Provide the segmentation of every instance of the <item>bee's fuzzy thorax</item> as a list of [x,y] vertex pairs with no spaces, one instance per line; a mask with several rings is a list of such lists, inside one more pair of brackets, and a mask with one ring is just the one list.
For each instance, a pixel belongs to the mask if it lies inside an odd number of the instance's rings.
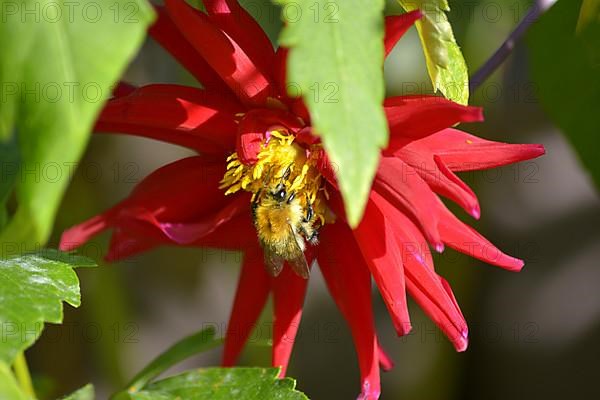
[[[254,213],[254,221],[259,239],[261,244],[280,248],[289,234],[288,227],[294,228],[304,216],[302,207],[297,199],[284,206],[272,199],[265,199],[262,203],[260,207],[257,207]],[[304,250],[304,243],[298,243],[300,247]]]

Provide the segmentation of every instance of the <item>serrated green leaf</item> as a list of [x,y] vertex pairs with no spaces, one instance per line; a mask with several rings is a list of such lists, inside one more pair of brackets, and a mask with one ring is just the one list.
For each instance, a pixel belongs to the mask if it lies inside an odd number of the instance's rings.
[[73,393],[63,398],[62,400],[94,400],[95,396],[93,384],[89,384],[79,389]]
[[450,9],[447,0],[398,0],[401,6],[407,11],[419,9],[423,12],[424,18],[415,23],[422,43],[428,72],[435,91],[440,90],[445,97],[461,104],[468,104],[469,95],[468,74],[467,66],[459,46],[456,42],[452,29],[446,14]]
[[279,368],[205,368],[191,371],[155,382],[147,386],[141,391],[128,394],[132,400],[174,400],[178,399],[195,400],[265,400],[269,399],[286,400],[307,400],[306,396],[295,389],[295,381],[290,378],[278,379]]
[[143,40],[145,31],[153,16],[153,11],[145,0],[102,0],[86,3],[72,2],[65,0],[25,0],[21,2],[0,0],[0,8],[3,12],[0,28],[0,37],[12,39],[2,41],[0,48],[0,81],[2,85],[2,106],[0,110],[0,140],[6,142],[13,133],[17,135],[21,154],[20,173],[15,187],[18,204],[15,214],[0,237],[0,242],[7,241],[18,242],[25,246],[44,244],[49,234],[59,202],[87,142],[93,122],[103,103],[110,95],[110,87],[117,79]]
[[288,63],[288,90],[292,96],[301,93],[310,112],[314,130],[320,136],[336,171],[349,222],[355,227],[360,221],[379,159],[381,149],[387,145],[388,129],[382,105],[384,97],[383,64],[383,0],[277,0],[283,7],[282,16],[287,23],[280,37],[281,44],[290,48]]
[[540,19],[531,29],[527,37],[530,50],[530,64],[532,74],[542,106],[550,118],[557,124],[573,145],[583,163],[589,170],[597,185],[600,185],[600,160],[597,155],[600,144],[597,117],[600,98],[600,19],[591,20],[579,33],[575,32],[582,0],[558,0]]
[[[62,322],[63,314],[62,302],[66,302],[75,307],[80,306],[80,296],[79,281],[73,269],[78,266],[77,261],[81,258],[74,258],[75,262],[67,262],[68,257],[60,261],[50,258],[45,258],[43,254],[31,254],[0,261],[0,361],[10,365],[17,354],[33,344],[40,334],[45,322],[58,323]],[[89,260],[85,259],[84,265],[89,267]]]
[[223,342],[215,337],[215,328],[208,328],[189,336],[188,336],[176,343],[146,366],[141,372],[137,374],[127,386],[129,391],[137,391],[147,384],[149,381],[176,364],[190,357],[218,346]]
[[0,362],[0,399],[13,400],[29,400],[27,396],[22,392],[17,383],[9,367],[5,363]]

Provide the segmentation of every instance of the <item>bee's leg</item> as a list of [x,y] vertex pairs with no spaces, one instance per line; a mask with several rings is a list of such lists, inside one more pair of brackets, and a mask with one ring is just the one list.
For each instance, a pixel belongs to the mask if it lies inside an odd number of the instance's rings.
[[317,245],[318,243],[319,232],[315,229],[310,236],[310,237],[307,238],[307,241],[312,245]]
[[253,220],[257,219],[256,218],[256,210],[260,201],[260,197],[262,189],[259,189],[254,195],[251,205],[251,208]]
[[288,166],[284,172],[283,177],[282,175],[282,180],[287,180],[289,177],[291,173],[291,166],[292,165]]
[[296,192],[292,192],[289,196],[287,200],[287,203],[290,204],[294,199],[296,195]]
[[314,211],[312,205],[313,204],[308,203],[307,209],[307,213],[303,221],[306,222],[310,222],[312,219],[314,215]]

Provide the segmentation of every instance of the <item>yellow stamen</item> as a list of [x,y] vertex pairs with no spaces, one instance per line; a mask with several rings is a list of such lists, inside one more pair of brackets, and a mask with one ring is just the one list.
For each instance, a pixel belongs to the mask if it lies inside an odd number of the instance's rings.
[[[271,130],[268,142],[262,144],[257,161],[252,165],[245,165],[239,159],[237,153],[231,154],[227,159],[227,170],[220,184],[220,189],[226,189],[225,195],[236,193],[241,190],[253,193],[252,201],[260,190],[273,190],[280,185],[284,185],[288,193],[294,192],[304,208],[312,205],[315,216],[323,224],[330,221],[332,217],[330,212],[328,212],[325,199],[328,195],[323,185],[322,177],[316,166],[316,156],[318,152],[308,150],[295,143],[295,137],[285,132]],[[312,145],[316,147],[321,145]]]

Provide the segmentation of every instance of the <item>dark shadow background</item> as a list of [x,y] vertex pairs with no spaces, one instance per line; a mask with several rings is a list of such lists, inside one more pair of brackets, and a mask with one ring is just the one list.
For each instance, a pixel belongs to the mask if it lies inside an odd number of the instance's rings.
[[[515,275],[448,250],[436,259],[436,268],[452,285],[471,328],[471,343],[466,353],[455,353],[451,345],[413,302],[409,305],[415,331],[406,338],[397,338],[380,297],[374,290],[377,323],[383,345],[396,361],[396,369],[383,375],[383,399],[525,399],[600,398],[598,383],[600,352],[600,301],[598,260],[600,256],[600,203],[596,191],[569,144],[541,111],[528,70],[528,50],[520,43],[506,64],[472,96],[471,104],[485,106],[486,122],[461,128],[486,138],[514,142],[544,143],[548,154],[541,159],[465,177],[479,195],[482,208],[481,222],[469,222],[505,252],[527,260],[525,270]],[[79,310],[67,309],[64,326],[49,326],[38,344],[28,352],[35,378],[49,396],[67,392],[91,381],[96,385],[101,399],[108,396],[155,356],[179,338],[214,323],[222,335],[229,314],[239,269],[240,254],[202,249],[162,248],[131,260],[78,272],[82,280],[83,304]],[[105,135],[93,137],[78,173],[63,203],[51,245],[56,245],[61,231],[103,210],[126,196],[136,184],[153,169],[191,153],[183,149],[141,138]],[[288,373],[312,399],[354,399],[359,392],[359,376],[350,334],[327,292],[318,269],[314,269],[306,300],[304,316]],[[521,0],[452,0],[450,18],[471,72],[480,66],[524,15],[530,2]],[[416,30],[412,28],[384,65],[389,95],[410,94],[416,86],[422,93],[431,91]],[[196,85],[192,78],[154,42],[149,39],[124,77],[134,83],[173,82]],[[270,358],[269,307],[243,356],[242,365],[268,365]],[[279,10],[265,0],[242,0],[274,39],[280,27]],[[187,361],[182,367],[219,365],[220,349]],[[84,253],[99,260],[106,249],[107,234],[85,247]],[[390,0],[389,13],[400,12]],[[468,219],[460,210],[458,216]]]

